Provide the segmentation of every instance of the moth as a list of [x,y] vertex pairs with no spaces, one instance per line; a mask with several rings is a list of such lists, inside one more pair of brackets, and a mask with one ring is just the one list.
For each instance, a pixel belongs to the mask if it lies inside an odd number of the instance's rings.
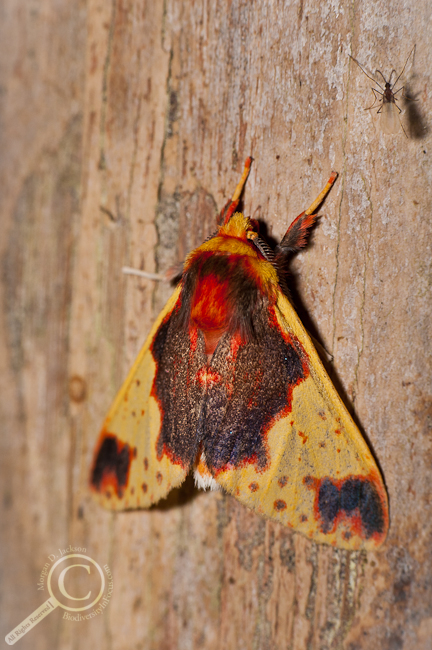
[[409,99],[404,93],[404,85],[395,91],[395,87],[402,76],[409,60],[415,49],[414,45],[406,60],[402,70],[393,83],[392,81],[393,73],[397,75],[396,69],[392,69],[388,81],[378,68],[375,73],[380,75],[382,79],[383,87],[378,81],[368,74],[356,59],[350,55],[349,56],[358,66],[365,75],[377,85],[380,89],[371,87],[374,97],[374,101],[372,105],[364,110],[370,110],[379,106],[377,113],[381,115],[381,129],[384,134],[389,135],[393,135],[398,133],[401,127],[406,137],[408,137],[400,120],[401,109],[397,103],[400,99],[395,96],[402,92],[402,97]]
[[288,255],[306,245],[308,233],[316,218],[315,212],[337,177],[333,172],[326,186],[311,206],[294,220],[275,251],[258,235],[256,222],[235,211],[252,162],[249,158],[232,199],[221,213],[222,224],[217,232],[187,256],[179,285],[160,314],[106,417],[98,442],[91,471],[90,486],[101,505],[114,510],[148,508],[166,496],[171,489],[181,485],[191,470],[199,487],[219,487],[255,511],[316,541],[347,549],[374,549],[384,542],[388,527],[388,501],[383,481],[372,454],[332,384],[309,337],[291,304],[284,271]]

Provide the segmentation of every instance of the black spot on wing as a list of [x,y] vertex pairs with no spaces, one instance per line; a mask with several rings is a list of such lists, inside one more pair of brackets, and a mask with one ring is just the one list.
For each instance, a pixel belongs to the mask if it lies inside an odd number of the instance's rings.
[[341,507],[340,496],[340,492],[337,486],[332,483],[330,479],[324,479],[321,484],[318,495],[318,507],[322,522],[322,529],[324,533],[328,533],[332,529],[334,521],[339,512]]
[[91,476],[91,484],[96,490],[101,491],[109,484],[113,487],[119,497],[122,495],[123,489],[127,485],[129,470],[131,459],[131,451],[128,444],[122,444],[114,434],[106,434],[100,447],[95,460]]
[[366,531],[366,536],[369,537],[376,532],[380,533],[384,532],[385,524],[384,515],[381,502],[375,487],[371,482],[363,482],[361,497],[359,501],[359,508],[362,521]]
[[363,488],[364,482],[352,478],[345,480],[340,489],[340,506],[345,512],[350,513],[358,507],[362,501]]
[[318,483],[317,504],[317,510],[322,523],[322,532],[327,533],[332,530],[339,515],[351,517],[359,515],[361,521],[362,535],[368,539],[375,534],[381,534],[385,532],[385,516],[382,502],[376,487],[372,481],[362,477],[350,477],[342,481],[333,482],[330,478],[325,478],[320,481],[309,480],[304,482],[309,487],[315,487]]

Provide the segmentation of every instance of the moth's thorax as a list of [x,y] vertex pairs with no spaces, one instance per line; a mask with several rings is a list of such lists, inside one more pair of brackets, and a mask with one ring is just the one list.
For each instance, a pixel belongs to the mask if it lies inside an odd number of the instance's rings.
[[212,354],[224,332],[238,333],[247,338],[253,331],[252,318],[257,305],[263,302],[275,304],[278,288],[278,278],[276,270],[247,236],[251,229],[250,220],[239,213],[235,213],[227,225],[220,227],[217,234],[193,251],[186,260],[183,281],[183,305],[190,310],[186,322],[197,328],[204,334],[207,354]]
[[[211,256],[225,256],[227,267],[239,264],[264,295],[272,299],[277,291],[278,275],[273,265],[265,259],[252,240],[247,237],[248,233],[253,232],[250,219],[239,213],[235,213],[227,224],[220,227],[217,234],[205,242],[189,254],[185,261],[184,270],[186,272],[200,265],[202,261]],[[229,278],[234,276],[230,274]]]

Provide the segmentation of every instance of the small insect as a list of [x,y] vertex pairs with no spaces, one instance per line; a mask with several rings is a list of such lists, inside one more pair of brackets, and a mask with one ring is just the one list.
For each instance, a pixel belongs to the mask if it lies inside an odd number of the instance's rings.
[[372,87],[371,89],[374,95],[374,101],[372,105],[364,110],[370,110],[379,106],[377,113],[381,114],[381,128],[383,133],[387,135],[393,135],[398,133],[400,126],[406,137],[408,137],[400,120],[400,115],[402,111],[397,103],[400,99],[395,96],[402,92],[401,96],[408,99],[404,93],[404,85],[394,91],[397,83],[403,74],[408,62],[415,49],[415,45],[408,56],[401,72],[392,83],[393,74],[398,74],[393,68],[387,81],[382,72],[378,68],[375,72],[375,75],[379,74],[384,82],[384,87],[370,75],[366,72],[359,62],[353,57],[349,55],[367,77],[373,81],[380,89]]
[[347,549],[376,548],[385,540],[389,521],[386,489],[372,454],[332,384],[309,337],[290,302],[284,272],[286,257],[304,246],[317,209],[337,178],[335,171],[313,205],[295,219],[274,251],[258,234],[255,223],[236,210],[252,162],[249,158],[232,199],[220,214],[223,221],[217,232],[186,257],[179,285],[160,314],[106,418],[96,447],[90,481],[91,488],[101,505],[116,510],[150,507],[182,483],[191,470],[198,488],[222,488],[246,506],[319,542]]

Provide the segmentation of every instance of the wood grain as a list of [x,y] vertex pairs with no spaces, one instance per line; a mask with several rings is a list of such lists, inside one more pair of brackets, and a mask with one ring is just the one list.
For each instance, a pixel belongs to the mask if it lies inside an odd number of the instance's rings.
[[[48,555],[70,544],[83,547],[99,562],[110,566],[114,579],[114,595],[105,613],[88,622],[69,622],[56,610],[18,643],[20,648],[69,650],[87,647],[126,649],[246,648],[308,650],[428,650],[432,639],[431,386],[431,180],[429,4],[413,1],[336,3],[229,0],[190,1],[98,0],[29,2],[4,0],[0,24],[1,216],[1,312],[0,327],[2,544],[1,617],[3,636],[48,597],[35,586]],[[255,158],[244,196],[244,212],[266,223],[268,237],[280,238],[293,218],[311,203],[334,168],[341,174],[324,207],[310,246],[293,262],[293,296],[305,325],[333,356],[329,371],[380,462],[390,497],[391,527],[387,543],[377,553],[349,553],[316,545],[248,511],[226,495],[197,493],[190,480],[152,511],[113,515],[97,508],[86,490],[91,454],[104,415],[171,287],[121,275],[122,265],[164,272],[213,231],[215,215],[233,191],[247,154]],[[371,104],[370,82],[347,56],[351,52],[369,71],[401,69],[413,44],[417,48],[405,82],[416,102],[402,102],[407,135],[385,136],[380,131],[380,115],[363,109]]]

